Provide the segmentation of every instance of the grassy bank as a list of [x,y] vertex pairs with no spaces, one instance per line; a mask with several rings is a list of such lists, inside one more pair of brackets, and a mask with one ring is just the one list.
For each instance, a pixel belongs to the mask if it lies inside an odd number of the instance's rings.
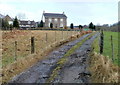
[[[118,60],[118,33],[116,32],[104,32],[104,51],[102,55],[99,54],[99,37],[95,39],[95,42],[94,40],[92,47],[93,45],[94,50],[93,51],[90,55],[91,56],[90,61],[90,66],[89,70],[90,70],[92,75],[91,78],[90,77],[92,83],[118,83],[119,81],[120,75],[119,77],[119,72],[120,68],[118,64],[119,63]],[[113,43],[115,47],[114,48],[114,61],[111,60],[112,56],[111,52],[112,54],[110,37],[112,35],[113,37]]]

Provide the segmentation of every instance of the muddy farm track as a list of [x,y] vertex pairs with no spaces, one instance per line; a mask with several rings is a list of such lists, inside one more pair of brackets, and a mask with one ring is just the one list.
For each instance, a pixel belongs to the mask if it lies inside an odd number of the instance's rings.
[[[32,67],[21,73],[12,79],[9,83],[89,83],[90,81],[89,77],[91,76],[91,75],[87,68],[88,67],[88,63],[87,62],[90,56],[89,55],[90,51],[92,50],[91,45],[93,41],[98,35],[98,33],[93,34],[95,35],[89,36],[92,34],[87,34],[81,37],[74,41],[68,43],[64,45],[52,52],[47,56],[48,58],[42,61],[41,61],[34,65]],[[83,42],[81,46],[77,47],[78,48],[74,50],[74,52],[68,56],[65,56],[66,53],[78,43],[83,41],[83,40],[88,37],[89,37],[88,39]],[[60,59],[63,59],[64,60],[63,63],[58,63],[58,62],[62,62],[62,60],[60,61]]]

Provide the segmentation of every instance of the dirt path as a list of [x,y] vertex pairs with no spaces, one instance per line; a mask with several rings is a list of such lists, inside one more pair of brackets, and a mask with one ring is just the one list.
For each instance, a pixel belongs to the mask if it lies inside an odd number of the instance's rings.
[[[91,34],[87,34],[83,36],[82,37],[63,46],[52,52],[47,56],[49,58],[47,59],[46,59],[34,65],[30,68],[16,76],[9,82],[12,83],[45,83],[48,78],[49,80],[50,75],[55,68],[57,64],[56,64],[58,61],[60,59],[65,55],[67,51],[79,42],[83,40],[85,38]],[[89,77],[91,75],[87,69],[86,69],[88,65],[87,63],[87,59],[89,59],[88,53],[91,51],[91,44],[93,40],[94,40],[97,35],[97,34],[95,35],[85,42],[79,49],[75,50],[75,51],[72,55],[68,57],[69,61],[64,65],[64,68],[62,68],[59,74],[59,76],[57,76],[53,82],[54,83],[77,83],[81,82],[79,83],[89,82],[88,76]]]
[[87,68],[88,66],[88,62],[87,62],[90,56],[89,55],[90,51],[92,51],[91,45],[93,41],[97,36],[99,34],[95,34],[95,35],[85,42],[84,43],[82,46],[77,49],[76,49],[74,53],[68,57],[68,62],[66,62],[66,63],[60,72],[58,77],[52,82],[56,83],[90,83],[89,78],[91,75]]

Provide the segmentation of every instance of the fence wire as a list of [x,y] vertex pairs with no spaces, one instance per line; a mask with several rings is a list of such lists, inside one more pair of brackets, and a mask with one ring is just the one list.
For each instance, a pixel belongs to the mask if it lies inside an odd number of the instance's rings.
[[[63,31],[53,31],[47,32],[41,31],[39,35],[38,33],[35,37],[32,33],[31,36],[23,35],[27,37],[23,37],[22,40],[18,38],[17,40],[12,40],[8,42],[7,40],[5,41],[3,41],[3,45],[2,50],[3,48],[2,55],[2,65],[3,67],[14,62],[20,58],[25,57],[31,55],[31,53],[40,54],[47,50],[48,49],[49,49],[55,46],[55,44],[59,43],[64,40],[66,40],[72,36],[73,35],[77,34],[79,32],[80,34],[80,31],[65,31],[61,30]],[[34,49],[32,48],[31,47],[31,37],[34,37]],[[32,52],[30,51],[33,50]]]

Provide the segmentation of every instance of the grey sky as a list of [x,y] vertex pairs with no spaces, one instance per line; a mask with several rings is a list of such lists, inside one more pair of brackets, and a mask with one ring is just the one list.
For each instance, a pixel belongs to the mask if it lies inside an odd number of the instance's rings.
[[84,24],[88,25],[91,21],[92,22],[95,24],[112,24],[118,21],[118,1],[116,0],[100,0],[102,1],[94,0],[70,0],[72,1],[64,0],[31,0],[1,0],[0,3],[0,13],[5,15],[8,14],[12,17],[16,17],[15,16],[20,14],[22,15],[24,19],[31,20],[40,21],[44,9],[45,12],[54,13],[62,13],[64,11],[68,18],[68,25],[70,25],[70,23],[74,23],[74,25],[78,25],[80,24],[84,25]]

